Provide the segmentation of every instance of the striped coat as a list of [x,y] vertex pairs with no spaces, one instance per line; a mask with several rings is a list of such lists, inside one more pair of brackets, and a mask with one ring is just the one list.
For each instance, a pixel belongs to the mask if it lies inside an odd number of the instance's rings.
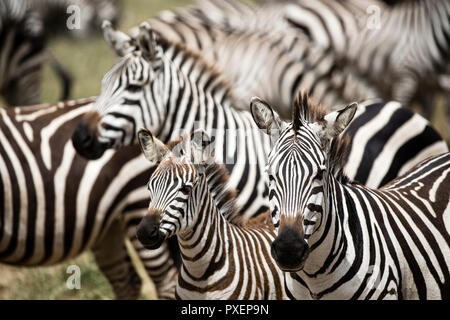
[[70,138],[75,126],[92,111],[94,98],[51,104],[0,110],[0,223],[0,262],[20,266],[32,266],[51,265],[73,258],[89,249],[93,251],[100,268],[111,283],[118,298],[136,298],[139,293],[140,282],[124,246],[125,238],[132,239],[132,243],[162,297],[173,297],[176,274],[174,263],[166,245],[160,251],[150,252],[142,248],[135,238],[135,227],[145,213],[147,195],[143,186],[148,176],[150,167],[141,155],[137,146],[128,147],[116,152],[112,150],[96,161],[88,161],[77,154]]

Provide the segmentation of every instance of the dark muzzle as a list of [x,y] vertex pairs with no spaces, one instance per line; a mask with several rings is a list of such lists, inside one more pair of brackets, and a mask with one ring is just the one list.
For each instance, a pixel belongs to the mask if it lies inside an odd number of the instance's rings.
[[293,272],[302,270],[305,262],[309,254],[309,246],[301,235],[299,231],[292,227],[283,228],[272,244],[271,249],[271,255],[281,269],[287,272]]

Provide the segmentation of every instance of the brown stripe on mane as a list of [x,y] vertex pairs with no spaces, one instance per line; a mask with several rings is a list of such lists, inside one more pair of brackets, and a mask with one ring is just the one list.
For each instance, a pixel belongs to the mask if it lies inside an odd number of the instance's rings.
[[328,157],[329,169],[336,174],[345,175],[342,171],[344,167],[345,163],[345,158],[350,142],[350,138],[347,133],[344,137],[339,136],[333,139]]
[[[226,188],[229,181],[229,173],[224,164],[217,164],[213,155],[211,155],[205,168],[205,172],[209,181],[214,181],[212,185],[210,183],[209,186],[210,192],[215,195],[216,200],[220,198],[220,201],[215,201],[218,208],[222,215],[224,215],[230,223],[237,225],[243,225],[244,220],[236,205],[237,191],[234,189]],[[187,139],[187,134],[184,134],[169,142],[165,145],[172,151],[175,147],[181,147],[186,153],[188,146],[183,143],[189,143],[190,139]],[[211,177],[213,174],[213,180]]]
[[307,92],[302,90],[299,90],[293,104],[292,114],[293,128],[295,131],[299,130],[302,121],[309,122],[323,122],[328,110],[320,105],[314,105]]

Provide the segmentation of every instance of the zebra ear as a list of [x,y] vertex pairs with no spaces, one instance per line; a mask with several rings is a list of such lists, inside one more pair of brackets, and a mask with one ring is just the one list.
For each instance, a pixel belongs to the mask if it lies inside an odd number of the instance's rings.
[[355,102],[350,104],[339,110],[332,112],[328,114],[324,117],[324,126],[322,129],[322,134],[320,134],[322,140],[324,139],[326,140],[322,142],[328,142],[342,133],[352,120],[357,110],[358,104]]
[[138,133],[138,138],[141,149],[146,159],[153,164],[156,165],[165,157],[171,152],[164,143],[157,139],[153,137],[152,133],[146,129],[140,129]]
[[191,156],[193,164],[204,164],[208,162],[212,157],[211,144],[211,139],[205,131],[200,129],[192,132],[191,137]]
[[149,61],[155,61],[157,58],[157,48],[156,35],[154,31],[148,22],[142,22],[139,27],[139,33],[137,39],[139,48],[141,51],[144,58]]
[[259,128],[266,131],[268,135],[273,135],[280,131],[282,127],[282,121],[277,113],[272,109],[268,103],[257,97],[253,97],[251,100],[250,107],[253,118],[255,122]]
[[105,40],[108,44],[115,52],[120,58],[125,55],[134,49],[131,43],[131,38],[126,34],[120,31],[115,31],[110,21],[104,20],[102,24],[103,33]]

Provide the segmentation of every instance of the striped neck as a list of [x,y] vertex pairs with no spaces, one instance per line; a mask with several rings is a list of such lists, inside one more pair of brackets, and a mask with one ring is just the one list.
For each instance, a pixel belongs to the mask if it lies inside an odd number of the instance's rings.
[[179,286],[184,287],[188,285],[183,279],[186,278],[202,281],[207,280],[226,262],[229,248],[226,244],[227,242],[229,230],[231,227],[223,216],[219,212],[209,190],[205,176],[202,176],[197,184],[192,191],[187,204],[187,208],[186,216],[194,218],[189,228],[178,233],[178,238],[182,259],[182,265],[181,274],[179,278]]
[[[293,283],[301,283],[301,291],[306,287],[311,297],[315,299],[319,299],[324,295],[334,290],[338,280],[342,279],[344,275],[354,272],[353,267],[354,261],[361,262],[362,256],[362,232],[358,223],[360,219],[354,203],[348,193],[352,187],[340,182],[333,172],[329,172],[325,175],[324,182],[323,211],[320,223],[314,233],[311,237],[309,243],[311,250],[303,270],[291,276],[296,279]],[[354,277],[352,281],[361,282],[360,278]],[[350,298],[354,288],[348,292],[349,296],[346,298]],[[340,294],[340,297],[345,297],[345,292]],[[290,291],[299,290],[298,288]]]
[[180,44],[174,44],[170,42],[162,42],[164,57],[162,77],[158,82],[163,84],[159,91],[162,92],[158,106],[160,113],[165,115],[158,136],[162,141],[167,141],[178,136],[183,132],[189,132],[196,128],[205,128],[208,114],[216,114],[224,109],[230,108],[235,104],[234,99],[231,93],[231,87],[221,75],[198,54],[191,52],[184,46]]

